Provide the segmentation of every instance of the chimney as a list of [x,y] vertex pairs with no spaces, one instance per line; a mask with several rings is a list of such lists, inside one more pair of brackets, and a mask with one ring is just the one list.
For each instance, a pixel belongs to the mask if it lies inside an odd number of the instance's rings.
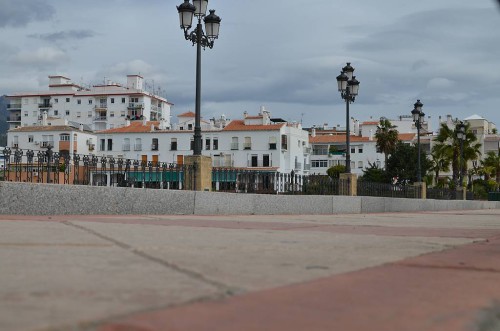
[[144,116],[143,115],[142,124],[144,126],[146,126],[147,122],[147,118]]
[[79,129],[80,131],[84,131],[84,125],[83,124],[79,124]]
[[370,129],[369,132],[369,140],[372,141],[373,141],[373,129]]
[[314,128],[312,128],[311,136],[314,137],[316,137],[316,129]]
[[243,114],[245,119],[247,118],[248,114],[247,110],[246,112],[245,110]]
[[328,128],[328,123],[324,123],[323,126],[323,130],[327,130]]

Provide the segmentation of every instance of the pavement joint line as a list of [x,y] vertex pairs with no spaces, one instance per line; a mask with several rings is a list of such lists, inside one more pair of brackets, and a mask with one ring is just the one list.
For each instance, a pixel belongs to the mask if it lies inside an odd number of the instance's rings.
[[96,231],[77,224],[75,224],[69,221],[64,221],[62,224],[84,231],[112,243],[121,248],[128,251],[133,254],[172,270],[176,271],[196,280],[200,281],[215,287],[218,290],[223,292],[226,297],[232,296],[238,293],[244,292],[244,290],[233,286],[230,286],[208,278],[201,274],[195,271],[180,267],[177,265],[159,258],[155,257],[118,240],[102,234]]
[[397,262],[393,265],[398,266],[413,268],[434,269],[451,270],[470,271],[477,272],[496,273],[500,273],[500,269],[490,268],[483,268],[463,266],[441,265],[422,264],[414,263]]

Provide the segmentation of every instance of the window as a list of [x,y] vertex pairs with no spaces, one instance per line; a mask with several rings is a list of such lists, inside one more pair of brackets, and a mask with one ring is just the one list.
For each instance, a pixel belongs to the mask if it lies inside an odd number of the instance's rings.
[[256,155],[251,155],[251,162],[250,166],[253,167],[258,167],[258,156]]
[[158,144],[158,140],[157,138],[153,138],[152,141],[152,148],[150,148],[154,151],[158,151],[159,146]]
[[130,151],[130,139],[128,138],[124,138],[122,149],[124,151]]
[[99,148],[100,147],[99,151],[105,151],[105,141],[106,143],[105,139],[100,139],[100,144]]
[[351,147],[351,154],[354,154],[356,149],[354,148],[356,147]]
[[54,110],[54,116],[58,116],[58,110]]
[[26,110],[24,113],[25,118],[26,117],[28,117],[28,113]]
[[238,137],[232,137],[231,148],[231,150],[238,150],[239,148]]
[[68,110],[65,111],[66,116],[69,116],[70,115],[70,111]]
[[66,103],[69,103],[70,102],[70,98],[66,98]]
[[363,148],[361,147],[359,148],[358,149],[358,153],[363,153]]
[[328,161],[326,160],[312,160],[311,163],[313,168],[324,168],[328,167]]
[[122,98],[121,101],[123,105],[126,101],[126,98]]
[[77,99],[77,104],[80,105],[81,103],[81,99]]
[[209,138],[208,137],[205,141],[205,150],[210,150],[211,146],[211,139]]
[[54,103],[58,103],[58,98],[55,98],[54,101]]
[[271,166],[270,161],[270,155],[268,154],[264,154],[263,157],[263,167],[269,167]]
[[135,143],[134,150],[138,151],[142,150],[142,142],[141,138],[136,138]]
[[191,139],[190,144],[190,150],[193,150],[194,152],[194,141],[195,140]]
[[218,150],[218,138],[214,138],[213,141],[213,150]]
[[358,161],[358,168],[362,169],[363,167],[363,161]]
[[193,125],[192,124],[188,124],[188,130],[192,130],[193,129]]
[[110,101],[113,105],[115,100],[114,98],[111,98]]
[[33,141],[34,143],[34,136],[33,135],[29,135],[28,138],[28,142],[32,143]]
[[276,150],[277,148],[277,141],[276,137],[270,137],[269,140],[269,150]]
[[78,118],[81,117],[81,112],[77,112],[77,116]]
[[175,138],[171,138],[170,149],[171,150],[176,151],[177,149],[177,139]]
[[244,150],[251,150],[252,145],[251,142],[251,137],[245,137],[244,140]]
[[93,101],[92,99],[89,99],[88,102],[89,105],[92,105]]
[[111,111],[110,113],[110,117],[114,117],[115,114],[114,111]]
[[88,117],[92,117],[92,111],[88,111]]
[[60,134],[60,141],[70,141],[70,135],[68,134]]
[[328,145],[313,145],[313,155],[328,155],[329,149]]
[[125,111],[121,111],[121,112],[120,116],[123,117],[125,117],[126,113]]
[[113,150],[112,146],[113,148],[113,141],[112,139],[108,139],[108,149],[106,150],[111,151]]
[[282,136],[281,134],[281,147],[283,150],[287,150],[288,149],[287,136],[283,134]]

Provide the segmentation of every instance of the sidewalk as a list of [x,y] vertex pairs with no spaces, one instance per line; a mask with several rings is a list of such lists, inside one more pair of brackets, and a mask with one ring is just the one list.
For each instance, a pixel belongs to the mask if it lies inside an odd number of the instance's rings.
[[218,330],[330,330],[489,330],[488,325],[500,324],[497,316],[500,309],[500,210],[477,211],[309,216],[0,216],[0,331],[83,330],[87,331]]

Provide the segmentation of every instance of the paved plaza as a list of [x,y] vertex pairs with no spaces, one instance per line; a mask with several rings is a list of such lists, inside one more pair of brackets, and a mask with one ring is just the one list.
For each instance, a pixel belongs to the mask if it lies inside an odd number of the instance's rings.
[[208,331],[285,330],[289,331],[342,330],[440,330],[500,330],[500,209],[493,210],[312,216],[195,216],[191,215],[147,216],[0,216],[0,331],[35,331],[62,330],[89,331]]

